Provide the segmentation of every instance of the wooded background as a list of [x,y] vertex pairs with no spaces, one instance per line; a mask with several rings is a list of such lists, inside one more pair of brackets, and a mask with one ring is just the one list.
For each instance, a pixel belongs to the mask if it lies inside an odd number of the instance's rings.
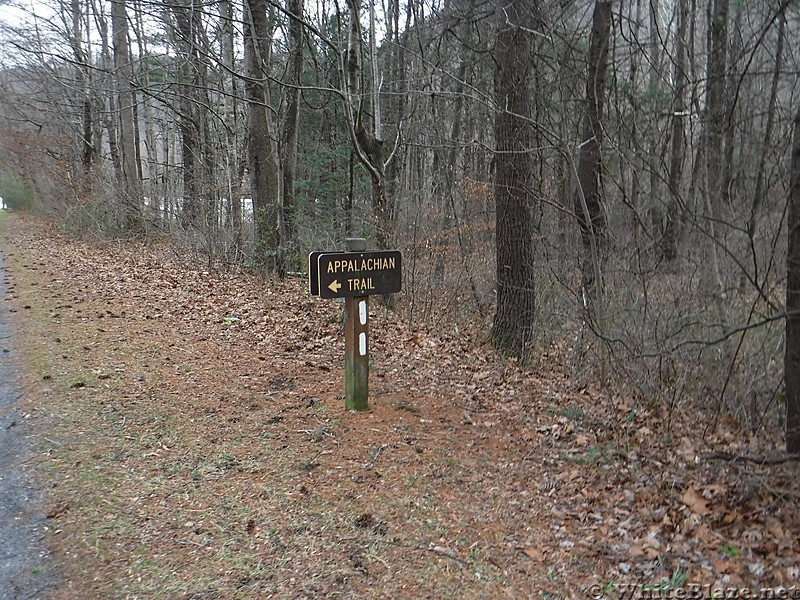
[[579,382],[613,382],[619,392],[666,405],[668,414],[695,400],[729,413],[754,432],[786,430],[789,451],[800,451],[800,233],[800,152],[792,126],[800,128],[798,85],[800,3],[788,0],[382,0],[269,0],[63,0],[43,6],[4,0],[0,75],[0,193],[8,205],[54,215],[65,230],[107,236],[159,236],[215,265],[232,263],[256,267],[279,276],[301,272],[309,251],[342,248],[345,236],[366,236],[374,248],[397,248],[404,252],[404,291],[393,303],[410,321],[433,324],[446,334],[485,334],[500,351],[535,366],[565,368]]

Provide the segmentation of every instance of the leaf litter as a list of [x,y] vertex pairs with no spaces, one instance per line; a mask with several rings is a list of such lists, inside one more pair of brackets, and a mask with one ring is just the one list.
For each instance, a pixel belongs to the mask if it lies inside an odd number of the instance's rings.
[[309,296],[300,281],[278,281],[235,270],[207,270],[160,243],[80,241],[62,236],[40,221],[15,215],[5,243],[13,288],[6,303],[15,314],[28,361],[24,383],[29,413],[39,422],[40,474],[50,490],[47,540],[57,555],[64,578],[55,598],[528,598],[585,598],[592,584],[614,597],[613,583],[665,586],[691,583],[723,587],[798,586],[799,493],[797,461],[769,464],[709,459],[712,453],[773,454],[781,448],[781,434],[750,436],[728,418],[704,438],[702,425],[715,417],[694,405],[668,417],[666,407],[574,385],[559,369],[527,371],[497,357],[478,339],[448,336],[408,323],[372,302],[370,412],[357,415],[344,410],[342,304]]

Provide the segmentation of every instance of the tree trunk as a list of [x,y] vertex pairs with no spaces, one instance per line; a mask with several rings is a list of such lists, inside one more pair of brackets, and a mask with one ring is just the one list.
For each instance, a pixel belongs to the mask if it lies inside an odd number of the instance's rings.
[[[386,155],[385,143],[381,136],[380,101],[376,92],[378,74],[373,72],[373,86],[367,91],[362,83],[363,73],[363,39],[360,21],[360,0],[347,0],[350,16],[345,70],[347,98],[345,116],[356,156],[370,175],[372,186],[372,201],[376,243],[378,248],[387,249],[390,235],[385,163]],[[372,100],[373,106],[373,115],[371,131],[366,128],[362,99],[367,93]]]
[[722,206],[731,206],[735,199],[737,190],[736,179],[738,175],[735,165],[736,156],[734,117],[739,99],[739,93],[735,93],[739,76],[736,72],[736,59],[741,54],[743,41],[741,37],[743,10],[743,4],[735,1],[732,6],[733,13],[732,24],[728,32],[728,43],[725,75],[726,79],[723,131],[724,129],[723,142],[724,153],[722,173]]
[[[416,11],[410,3],[406,10],[405,30],[400,30],[400,0],[390,0],[388,4],[388,19],[387,37],[382,46],[391,50],[384,60],[388,65],[389,77],[388,86],[389,96],[386,100],[388,106],[389,122],[402,123],[406,115],[410,97],[407,72],[408,66],[408,54],[409,32],[417,25],[411,21]],[[390,222],[396,221],[398,196],[410,188],[418,192],[425,189],[422,183],[416,185],[406,179],[406,188],[401,191],[401,182],[406,156],[397,156],[387,164],[387,215]],[[414,174],[421,170],[414,169]],[[379,53],[375,52],[376,59]]]
[[[766,124],[759,154],[755,188],[747,230],[747,234],[751,253],[753,269],[751,280],[756,283],[759,277],[758,258],[755,240],[755,232],[765,193],[765,179],[766,163],[774,126],[778,94],[778,86],[783,64],[783,52],[785,35],[786,17],[782,12],[778,18],[777,46],[775,52],[775,65],[771,85]],[[748,275],[743,272],[741,280],[740,288],[744,288]]]
[[786,396],[786,436],[787,451],[791,453],[800,453],[800,109],[798,109],[794,123],[794,137],[791,167],[791,177],[792,181],[789,196],[787,276],[786,307],[787,316],[786,325],[786,343],[784,369],[784,376]]
[[268,112],[268,82],[267,73],[272,36],[267,16],[268,0],[246,0],[244,38],[246,80],[245,88],[248,105],[248,154],[256,236],[257,260],[269,271],[275,272],[278,268],[277,260],[280,244],[279,206],[280,202],[280,183],[277,156],[273,145],[271,132],[272,126]]
[[709,53],[707,66],[705,147],[707,184],[704,196],[708,231],[711,273],[708,280],[716,283],[718,300],[724,292],[718,254],[716,224],[724,195],[724,143],[726,112],[726,84],[729,0],[714,0],[709,2]]
[[[649,176],[649,192],[651,212],[650,220],[653,236],[656,240],[663,235],[664,213],[662,207],[662,192],[661,187],[662,175],[658,166],[662,161],[662,143],[658,121],[650,118],[647,130],[649,147],[647,153],[647,157]],[[649,57],[649,72],[648,93],[652,103],[661,96],[660,87],[662,78],[663,48],[661,41],[663,37],[660,20],[660,0],[649,0],[650,8]]]
[[128,44],[128,25],[126,4],[125,0],[112,0],[111,5],[112,31],[114,62],[116,74],[118,119],[119,123],[119,146],[122,179],[120,192],[122,196],[122,228],[127,231],[138,232],[143,226],[141,207],[141,195],[136,158],[133,107],[134,98],[132,86],[132,77]]
[[532,336],[535,314],[534,264],[533,243],[534,226],[531,211],[531,188],[532,166],[529,152],[531,135],[528,77],[531,61],[531,20],[533,7],[529,7],[529,0],[510,0],[498,13],[498,29],[495,50],[495,96],[497,107],[494,126],[496,147],[494,177],[494,195],[496,207],[496,256],[497,302],[491,333],[492,342],[497,349],[521,360],[526,360]]
[[[143,154],[139,160],[142,171],[142,191],[143,199],[148,198],[147,205],[142,208],[150,210],[145,215],[149,223],[154,217],[158,219],[163,218],[163,213],[154,213],[153,209],[161,203],[158,199],[165,193],[158,187],[161,171],[165,163],[158,159],[159,145],[156,141],[156,129],[152,99],[146,92],[142,97],[140,111],[137,115],[137,119],[141,124],[144,134],[140,144],[140,148]],[[149,56],[148,38],[145,34],[144,0],[133,0],[132,4],[133,12],[133,37],[136,41],[138,55],[142,57]],[[151,63],[147,60],[142,60],[139,65],[138,82],[140,89],[149,90],[152,83],[151,76]]]
[[227,166],[226,173],[227,186],[226,194],[228,199],[224,223],[231,228],[236,252],[240,252],[242,219],[241,184],[241,172],[244,167],[244,162],[239,155],[239,115],[238,104],[240,96],[236,78],[233,77],[235,66],[235,43],[233,21],[234,15],[231,0],[221,0],[219,3],[221,56],[223,69],[222,77],[223,95],[221,100],[225,131],[225,153]]
[[[645,52],[633,52],[631,56],[630,71],[628,83],[628,95],[630,99],[630,107],[631,117],[627,125],[631,128],[624,133],[628,135],[631,152],[628,160],[630,183],[630,203],[633,215],[631,227],[634,233],[634,242],[637,253],[641,245],[644,223],[642,216],[650,207],[644,204],[643,198],[648,196],[641,193],[641,185],[644,173],[649,163],[652,174],[652,164],[649,160],[644,148],[641,132],[642,127],[647,127],[647,121],[641,118],[644,113],[641,104],[641,95],[639,79],[640,61],[647,60]],[[637,0],[634,16],[630,20],[630,35],[632,40],[639,40],[643,0]],[[623,23],[623,12],[627,12],[628,8],[621,3],[619,7],[619,21]],[[655,224],[659,217],[653,213],[652,219]],[[654,213],[658,210],[656,202],[652,207]],[[651,42],[654,35],[651,30]],[[651,46],[651,54],[655,46]],[[651,193],[650,198],[655,199]]]
[[83,96],[82,103],[82,130],[81,147],[82,162],[84,169],[84,184],[81,190],[83,194],[90,194],[89,186],[92,169],[97,152],[93,142],[94,130],[94,118],[91,98],[92,96],[91,65],[88,59],[88,53],[84,50],[83,29],[83,13],[81,3],[77,0],[71,0],[71,7],[70,20],[72,25],[70,40],[76,65],[76,71],[79,87]]
[[171,7],[175,18],[178,50],[180,61],[180,92],[177,103],[179,128],[181,141],[183,188],[182,215],[185,225],[200,227],[203,221],[204,206],[202,181],[203,177],[202,136],[200,125],[199,79],[198,75],[197,24],[194,6],[188,0],[179,0]]
[[[298,136],[300,124],[301,77],[303,60],[303,49],[304,43],[303,28],[301,20],[304,8],[304,0],[288,0],[288,11],[297,18],[289,17],[289,55],[287,100],[287,112],[285,118],[283,136],[283,233],[284,245],[290,253],[296,242],[296,214],[295,183],[298,147]],[[283,272],[287,269],[292,258],[284,255],[281,260]]]
[[574,204],[575,213],[580,227],[583,247],[582,268],[582,285],[590,310],[599,302],[602,291],[602,259],[606,221],[601,199],[602,187],[602,167],[601,156],[603,125],[603,110],[611,24],[611,0],[597,0],[594,7],[592,32],[588,60],[589,68],[586,88],[587,104],[584,116],[583,134],[578,166],[578,188]]
[[661,257],[668,262],[674,262],[677,257],[677,244],[682,220],[681,215],[681,183],[685,158],[685,123],[687,119],[686,92],[688,84],[686,53],[686,37],[689,14],[689,2],[678,2],[676,6],[677,28],[674,65],[675,94],[672,108],[668,189],[669,198],[665,214],[663,235],[661,239]]

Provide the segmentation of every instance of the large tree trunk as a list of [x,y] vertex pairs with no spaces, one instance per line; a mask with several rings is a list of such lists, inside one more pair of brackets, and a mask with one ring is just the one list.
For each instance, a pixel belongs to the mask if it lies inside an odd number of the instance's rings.
[[534,227],[531,210],[532,170],[530,155],[531,126],[529,121],[530,107],[527,82],[531,61],[531,8],[529,0],[512,0],[498,9],[498,30],[495,51],[495,95],[497,107],[495,118],[495,145],[494,195],[496,206],[496,254],[497,304],[491,334],[492,342],[500,351],[523,360],[527,357],[535,319],[534,259],[533,244]]
[[601,156],[603,125],[603,110],[612,13],[610,0],[598,0],[595,4],[589,54],[589,65],[586,89],[587,103],[584,116],[582,141],[578,164],[578,188],[574,205],[575,213],[580,227],[583,246],[582,267],[582,285],[586,300],[591,308],[599,301],[602,290],[602,259],[606,221],[601,199],[602,187],[602,167]]
[[119,147],[121,167],[122,220],[121,224],[124,230],[135,232],[141,230],[143,226],[140,183],[136,161],[137,154],[135,146],[136,137],[134,130],[135,126],[133,108],[134,96],[132,86],[132,78],[128,40],[128,25],[126,4],[125,0],[112,0],[111,5],[113,49],[117,91],[117,103],[119,126]]
[[[123,182],[122,168],[119,151],[118,126],[115,116],[115,110],[116,96],[111,93],[104,96],[98,101],[102,103],[102,122],[107,135],[108,150],[116,182]],[[109,37],[109,27],[104,13],[94,15],[101,46],[99,64],[101,69],[111,73],[114,69],[113,51],[112,47],[113,43]],[[103,133],[96,130],[92,141],[97,149],[101,148],[103,143]],[[109,89],[113,89],[113,82],[108,82]]]
[[201,97],[205,81],[201,74],[203,70],[198,46],[202,24],[199,18],[199,11],[187,0],[178,0],[172,7],[176,23],[177,45],[181,61],[180,65],[181,89],[177,104],[182,153],[183,193],[182,216],[186,224],[200,227],[204,225],[208,215],[208,187],[203,183],[208,180],[207,174],[208,162],[203,149],[209,147],[204,138],[204,103]]
[[248,104],[248,150],[256,236],[257,258],[267,270],[275,272],[278,267],[277,261],[280,245],[279,207],[280,203],[280,185],[277,155],[273,145],[271,132],[272,126],[268,112],[268,82],[267,73],[271,40],[271,29],[267,18],[268,0],[246,0],[244,36],[245,48],[245,69],[247,77],[245,87]]
[[786,311],[787,311],[784,374],[787,408],[786,435],[787,451],[791,453],[800,453],[800,109],[798,109],[794,124],[794,139],[792,155],[791,172],[792,183],[789,198],[787,276]]

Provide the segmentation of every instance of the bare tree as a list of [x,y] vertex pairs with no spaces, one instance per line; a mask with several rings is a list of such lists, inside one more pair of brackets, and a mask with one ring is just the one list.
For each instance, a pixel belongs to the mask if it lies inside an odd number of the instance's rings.
[[[349,11],[349,23],[345,71],[346,93],[345,111],[351,138],[357,158],[369,173],[372,186],[372,203],[374,214],[376,243],[380,249],[388,246],[390,225],[389,216],[389,203],[387,193],[386,162],[388,157],[387,144],[383,137],[383,126],[381,114],[381,104],[378,92],[378,74],[375,70],[376,60],[371,60],[373,70],[371,79],[365,74],[364,63],[365,57],[376,58],[376,49],[374,43],[370,43],[368,54],[365,48],[364,32],[362,30],[360,4],[360,0],[347,0]],[[374,3],[370,3],[370,40],[374,40],[375,31],[374,14]],[[369,106],[364,100],[370,99]]]
[[82,105],[82,135],[81,140],[82,154],[82,161],[88,178],[96,158],[97,150],[93,142],[94,128],[94,113],[92,103],[92,72],[91,53],[87,52],[84,36],[86,25],[84,14],[85,6],[78,0],[71,0],[70,7],[70,18],[69,39],[75,62],[79,88],[83,96]]

